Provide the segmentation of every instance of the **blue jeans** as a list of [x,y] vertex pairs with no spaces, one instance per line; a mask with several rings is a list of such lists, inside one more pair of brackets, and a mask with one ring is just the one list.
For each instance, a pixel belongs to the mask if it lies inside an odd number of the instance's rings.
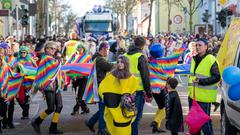
[[140,122],[140,120],[142,117],[143,113],[143,109],[145,101],[144,96],[144,92],[142,91],[138,91],[137,93],[136,91],[135,103],[136,101],[137,112],[138,110],[137,115],[135,120],[132,124],[132,135],[138,135],[138,126]]
[[[212,127],[212,122],[210,119],[208,122],[204,124],[202,128],[199,132],[200,133],[194,134],[197,135],[201,135],[201,130],[203,131],[204,135],[214,135],[213,126]],[[211,108],[211,103],[207,103],[199,102],[197,100],[197,102],[201,108],[202,108],[204,112],[210,116]],[[190,98],[188,98],[189,104],[189,109],[191,108],[192,104],[192,99]]]
[[106,124],[104,118],[104,112],[105,106],[103,102],[101,100],[99,103],[99,110],[89,119],[88,123],[91,125],[95,125],[99,119],[99,130],[103,130],[106,129]]

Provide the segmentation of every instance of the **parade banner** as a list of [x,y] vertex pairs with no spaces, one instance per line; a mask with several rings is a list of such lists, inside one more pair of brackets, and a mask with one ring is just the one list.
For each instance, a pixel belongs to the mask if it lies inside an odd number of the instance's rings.
[[235,57],[236,55],[240,40],[240,19],[238,18],[233,18],[231,23],[229,27],[227,32],[226,33],[217,56],[217,59],[219,63],[220,71],[222,73],[224,68],[226,67],[234,64]]

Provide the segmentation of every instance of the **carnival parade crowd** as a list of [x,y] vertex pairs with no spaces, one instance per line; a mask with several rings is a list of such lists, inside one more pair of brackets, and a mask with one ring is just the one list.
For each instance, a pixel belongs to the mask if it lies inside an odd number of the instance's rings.
[[[180,132],[184,132],[184,122],[181,102],[177,91],[178,81],[175,77],[177,65],[189,65],[188,95],[189,107],[190,109],[194,100],[199,104],[206,114],[210,116],[211,110],[211,105],[215,106],[214,112],[220,104],[216,102],[217,92],[217,85],[221,79],[218,62],[215,57],[221,45],[221,39],[216,36],[200,35],[202,34],[191,35],[168,33],[160,33],[154,36],[150,35],[146,37],[139,35],[125,35],[120,33],[115,37],[111,38],[103,36],[95,37],[91,35],[85,38],[80,38],[76,33],[72,32],[67,38],[54,36],[50,37],[43,37],[36,39],[30,35],[25,37],[23,41],[18,41],[12,36],[5,38],[1,38],[0,47],[0,133],[4,133],[4,129],[8,128],[13,129],[15,127],[13,123],[14,107],[16,100],[22,109],[22,120],[29,119],[29,109],[31,106],[31,98],[38,92],[42,93],[48,107],[34,119],[31,124],[34,130],[37,134],[41,134],[41,124],[48,115],[53,114],[51,123],[49,129],[49,134],[64,134],[58,127],[58,124],[63,106],[62,91],[67,91],[71,85],[76,94],[76,103],[69,114],[74,115],[78,114],[81,107],[81,114],[85,114],[91,111],[88,107],[87,103],[83,98],[89,80],[89,76],[81,74],[72,74],[67,71],[61,71],[61,66],[65,65],[84,64],[91,64],[96,68],[97,92],[100,100],[97,102],[98,110],[89,120],[84,122],[91,132],[95,132],[94,126],[98,123],[98,135],[135,135],[139,134],[139,124],[143,114],[143,110],[145,102],[151,103],[153,98],[157,104],[158,108],[150,126],[153,133],[164,133],[166,131],[160,127],[163,119],[166,119],[165,128],[170,131],[172,135],[176,135]],[[206,135],[214,135],[211,119],[202,126],[201,130],[196,133],[194,135],[201,134],[201,131]]]

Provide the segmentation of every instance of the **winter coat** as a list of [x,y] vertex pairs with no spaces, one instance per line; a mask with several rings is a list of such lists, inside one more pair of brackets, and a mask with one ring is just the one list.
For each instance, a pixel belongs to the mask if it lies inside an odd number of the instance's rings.
[[166,129],[167,129],[174,132],[183,132],[184,128],[183,119],[183,115],[181,102],[178,93],[176,91],[172,91],[170,92],[169,92],[166,98]]
[[108,71],[109,72],[112,70],[113,66],[113,64],[109,63],[100,53],[96,52],[93,56],[92,58],[93,62],[95,59],[96,63],[96,67],[97,77],[98,86],[100,83],[105,77]]

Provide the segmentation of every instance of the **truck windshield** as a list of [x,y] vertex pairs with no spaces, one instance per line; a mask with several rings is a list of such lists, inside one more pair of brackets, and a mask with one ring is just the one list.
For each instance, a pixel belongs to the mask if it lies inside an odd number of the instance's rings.
[[111,32],[112,30],[112,23],[108,21],[100,22],[87,21],[86,23],[85,21],[85,32]]

